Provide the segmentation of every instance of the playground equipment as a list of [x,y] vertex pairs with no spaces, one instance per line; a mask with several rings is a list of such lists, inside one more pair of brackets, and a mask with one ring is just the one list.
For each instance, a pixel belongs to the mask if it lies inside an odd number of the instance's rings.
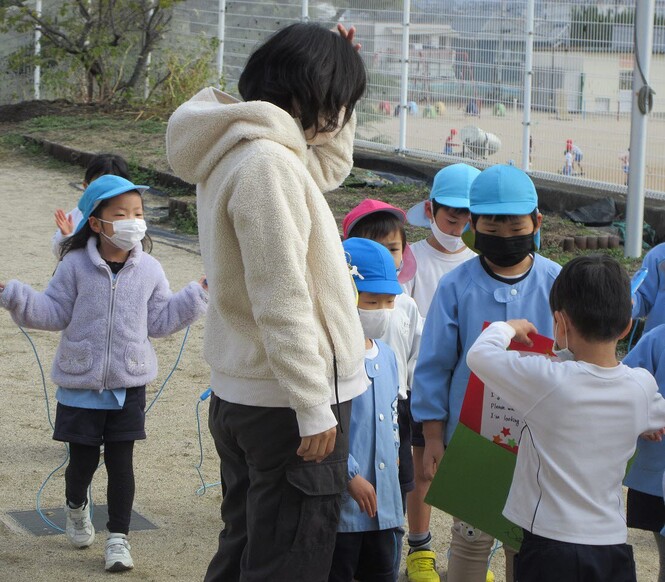
[[495,154],[501,147],[501,142],[498,136],[491,133],[487,132],[476,126],[469,125],[464,127],[460,131],[460,136],[463,146],[463,155],[473,157],[484,159],[491,155]]

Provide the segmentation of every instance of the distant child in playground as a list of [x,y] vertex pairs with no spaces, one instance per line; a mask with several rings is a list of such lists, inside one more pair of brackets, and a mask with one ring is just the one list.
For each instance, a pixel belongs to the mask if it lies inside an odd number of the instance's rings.
[[78,204],[82,218],[72,235],[64,243],[62,256],[54,275],[44,292],[38,292],[16,279],[0,285],[0,301],[18,325],[36,329],[63,332],[50,375],[58,387],[54,439],[69,444],[70,460],[65,473],[66,537],[77,548],[89,547],[95,539],[87,491],[98,465],[102,443],[108,478],[108,532],[105,550],[105,569],[114,572],[130,569],[134,566],[127,538],[134,495],[133,449],[135,440],[145,439],[144,418],[146,387],[157,376],[157,359],[149,338],[167,336],[193,323],[207,308],[207,295],[204,279],[173,294],[160,264],[142,249],[151,246],[146,231],[141,193],[147,189],[116,175],[105,175],[95,180],[87,187]]
[[572,176],[573,172],[574,156],[572,150],[572,143],[569,147],[568,143],[566,149],[564,152],[564,163],[562,173],[567,176]]
[[369,388],[353,400],[349,430],[348,480],[347,491],[342,498],[342,506],[329,578],[329,582],[393,582],[396,577],[394,572],[400,529],[404,520],[398,475],[398,453],[399,441],[397,421],[397,408],[399,377],[396,358],[390,347],[378,339],[377,321],[394,308],[396,296],[402,294],[392,257],[384,246],[371,240],[362,238],[349,238],[343,244],[358,292],[358,308],[365,337],[365,372],[370,382]]
[[633,297],[632,318],[646,317],[644,332],[647,332],[665,323],[665,243],[661,243],[650,250],[645,256],[642,263],[642,268],[648,269],[646,277]]
[[639,436],[660,439],[665,425],[665,400],[658,392],[657,383],[647,370],[627,367],[616,360],[616,344],[631,328],[630,278],[618,262],[605,254],[575,258],[564,266],[550,293],[550,305],[555,323],[554,340],[558,361],[539,355],[526,355],[506,350],[512,340],[531,346],[529,335],[539,331],[529,320],[494,321],[480,336],[467,354],[469,369],[512,405],[524,420],[514,477],[502,515],[523,529],[523,541],[515,562],[515,578],[520,582],[624,582],[637,581],[632,549],[627,543],[627,528],[623,508],[622,480]]
[[453,155],[454,153],[455,141],[457,133],[457,129],[451,129],[449,134],[445,141],[444,154],[449,155]]
[[[399,454],[399,477],[403,507],[406,512],[406,496],[415,486],[410,431],[410,418],[408,398],[422,333],[423,319],[414,300],[407,293],[396,294],[393,309],[359,310],[363,325],[372,332],[368,337],[384,341],[394,352],[397,359],[399,378],[398,420],[400,441]],[[403,210],[378,200],[366,199],[348,213],[343,222],[343,234],[345,239],[356,237],[371,239],[383,245],[391,253],[399,280],[409,280],[415,273],[415,260],[407,244],[404,226],[406,215]],[[395,574],[399,573],[403,535],[398,537],[397,560]]]
[[[408,222],[416,226],[429,227],[432,233],[426,238],[409,246],[417,263],[415,276],[403,284],[406,293],[413,297],[423,317],[427,317],[432,298],[442,277],[460,265],[476,256],[460,238],[469,221],[469,193],[472,183],[481,172],[468,164],[454,164],[444,168],[436,174],[428,199],[412,207],[407,214]],[[436,571],[436,554],[432,550],[432,537],[430,531],[431,507],[423,501],[429,488],[429,480],[425,479],[423,469],[423,454],[425,443],[421,423],[411,421],[411,440],[413,448],[414,471],[416,487],[407,497],[407,517],[409,525],[407,571],[410,582],[439,582],[439,576]]]
[[583,168],[581,163],[583,158],[583,153],[581,149],[577,145],[573,143],[572,146],[571,151],[573,155],[573,170],[577,166],[578,171],[580,175],[583,175]]
[[[91,159],[87,167],[82,184],[84,190],[93,181],[100,176],[109,174],[116,175],[129,180],[129,171],[127,163],[121,156],[112,154],[98,154]],[[54,216],[56,224],[58,228],[52,238],[52,250],[54,255],[59,259],[61,255],[61,243],[74,232],[82,218],[81,211],[76,207],[66,214],[61,208],[56,209]]]
[[[423,465],[425,477],[431,481],[442,460],[445,447],[449,442],[457,425],[470,374],[466,361],[466,353],[481,333],[484,322],[526,317],[536,322],[543,334],[551,335],[553,327],[548,307],[549,291],[560,269],[559,265],[537,254],[542,217],[537,208],[538,201],[535,187],[526,173],[512,166],[496,165],[485,170],[473,181],[469,195],[471,216],[469,243],[480,255],[465,262],[442,278],[437,288],[425,323],[419,356],[414,375],[411,408],[414,419],[423,423],[424,440]],[[487,564],[493,542],[493,537],[454,516],[447,582],[486,582]],[[512,582],[512,551],[506,547],[506,581]]]
[[[657,582],[665,582],[665,505],[662,480],[665,472],[665,442],[660,438],[639,438],[637,442],[637,454],[624,481],[624,485],[628,487],[627,504],[627,527],[653,532],[658,550],[660,566]],[[665,325],[661,324],[644,334],[636,345],[621,362],[632,368],[644,368],[655,377],[660,394],[665,396]]]

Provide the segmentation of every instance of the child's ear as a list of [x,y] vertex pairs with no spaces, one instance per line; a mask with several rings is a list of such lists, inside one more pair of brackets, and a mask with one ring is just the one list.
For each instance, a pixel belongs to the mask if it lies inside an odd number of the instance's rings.
[[534,234],[536,234],[540,229],[542,225],[543,215],[539,212],[538,211],[536,218],[536,225],[534,230]]
[[89,225],[93,232],[98,233],[101,231],[101,227],[99,221],[94,217],[89,217],[88,220]]
[[424,209],[425,215],[428,220],[434,220],[434,219],[432,211],[432,204],[431,200],[426,200],[425,202]]
[[553,314],[555,325],[559,326],[562,330],[564,328],[565,322],[563,321],[563,317],[561,312],[559,311],[554,311]]
[[618,338],[618,340],[624,339],[630,332],[632,328],[633,322],[632,318],[626,327]]

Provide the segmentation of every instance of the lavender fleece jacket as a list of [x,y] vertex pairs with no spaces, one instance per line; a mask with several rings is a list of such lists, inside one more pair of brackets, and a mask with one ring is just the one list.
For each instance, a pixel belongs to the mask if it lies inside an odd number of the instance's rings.
[[37,292],[28,285],[15,280],[9,281],[0,296],[0,304],[9,310],[14,321],[19,325],[30,328],[62,332],[51,373],[52,380],[61,387],[98,390],[140,386],[155,380],[158,360],[148,337],[164,337],[186,327],[206,312],[208,294],[198,283],[192,282],[175,294],[171,292],[164,272],[158,261],[142,251],[140,244],[133,248],[125,265],[117,275],[114,283],[110,269],[97,250],[97,237],[90,237],[86,248],[69,252],[59,264],[55,273],[44,292]]

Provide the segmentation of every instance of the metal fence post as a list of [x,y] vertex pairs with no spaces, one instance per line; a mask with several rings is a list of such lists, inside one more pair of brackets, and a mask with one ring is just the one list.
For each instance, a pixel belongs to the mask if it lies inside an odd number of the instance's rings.
[[226,0],[218,0],[218,24],[217,37],[218,41],[217,58],[217,83],[219,87],[221,85],[223,74],[224,49],[225,37],[225,24]]
[[528,0],[527,7],[527,14],[525,27],[526,33],[526,46],[525,59],[524,82],[523,109],[523,125],[522,148],[522,169],[527,172],[530,167],[531,117],[531,100],[533,69],[534,16],[535,12],[535,0]]
[[[37,61],[34,67],[33,94],[35,100],[40,100],[41,68]],[[37,60],[39,58],[41,51],[41,30],[38,25],[35,27],[34,40],[35,45],[34,50],[34,54]],[[42,11],[42,0],[36,0],[35,10],[38,17],[41,17]]]
[[634,65],[632,81],[632,96],[630,146],[630,161],[626,210],[626,234],[624,251],[625,257],[640,257],[642,252],[643,220],[644,207],[646,148],[649,106],[645,104],[644,93],[648,92],[648,81],[652,55],[655,0],[641,0],[636,3],[634,36],[635,40],[634,55]]
[[409,50],[410,36],[409,32],[410,20],[410,0],[403,0],[403,18],[402,41],[402,59],[400,93],[399,120],[399,142],[397,152],[405,152],[406,146],[408,103],[409,63]]

